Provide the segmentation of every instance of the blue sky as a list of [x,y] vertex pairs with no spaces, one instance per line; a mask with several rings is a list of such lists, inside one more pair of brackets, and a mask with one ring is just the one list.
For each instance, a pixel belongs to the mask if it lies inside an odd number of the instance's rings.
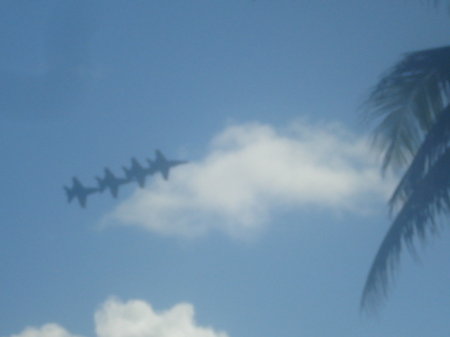
[[[358,110],[377,78],[406,52],[447,45],[450,19],[445,9],[436,10],[418,1],[293,1],[249,0],[205,1],[90,1],[1,1],[0,6],[0,153],[3,159],[0,174],[2,181],[0,235],[0,336],[34,337],[197,336],[203,337],[304,336],[445,336],[450,328],[448,313],[450,273],[446,267],[450,257],[448,230],[421,250],[421,265],[404,253],[393,290],[376,317],[368,318],[359,314],[360,296],[369,267],[389,224],[386,201],[396,181],[396,176],[381,177],[377,159],[366,143],[371,130],[360,127]],[[85,210],[75,202],[68,204],[62,186],[69,186],[74,175],[86,186],[96,186],[95,176],[102,176],[105,166],[121,177],[132,156],[143,164],[154,157],[158,148],[170,159],[190,160],[188,164],[174,168],[167,182],[158,175],[149,177],[145,190],[132,183],[120,187],[118,200],[106,192],[89,196]]]

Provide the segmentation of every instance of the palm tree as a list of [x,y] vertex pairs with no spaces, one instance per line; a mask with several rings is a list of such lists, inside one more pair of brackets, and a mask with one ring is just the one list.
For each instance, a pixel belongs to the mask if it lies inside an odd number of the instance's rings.
[[399,261],[403,243],[414,254],[414,241],[416,237],[423,241],[431,233],[438,233],[442,218],[450,212],[450,46],[405,54],[403,59],[384,75],[367,100],[365,117],[379,122],[374,131],[373,143],[383,156],[383,173],[389,168],[395,171],[405,170],[402,178],[389,202],[390,212],[396,214],[391,226],[383,240],[370,269],[362,294],[361,311],[376,309],[381,300],[387,296],[391,279]]

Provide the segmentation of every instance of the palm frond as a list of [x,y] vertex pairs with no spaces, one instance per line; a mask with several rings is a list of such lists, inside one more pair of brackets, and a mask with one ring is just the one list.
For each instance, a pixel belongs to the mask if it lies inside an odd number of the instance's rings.
[[439,115],[431,129],[428,132],[424,140],[418,150],[408,169],[404,174],[401,180],[393,194],[389,202],[391,215],[395,208],[396,208],[406,201],[415,190],[417,183],[425,176],[427,171],[433,166],[436,161],[445,151],[450,143],[450,106],[447,106]]
[[398,265],[403,241],[410,250],[414,251],[413,242],[415,233],[422,241],[426,238],[427,233],[434,233],[438,232],[438,228],[436,220],[436,216],[450,212],[450,148],[447,148],[443,154],[438,158],[433,166],[423,178],[415,184],[414,190],[405,203],[392,224],[381,245],[373,262],[362,293],[361,306],[361,311],[375,309],[383,298],[387,296],[390,281],[394,271]]
[[450,84],[450,47],[444,47],[410,53],[405,56],[403,60],[396,65],[385,74],[370,95],[366,103],[366,116],[367,120],[381,119],[380,123],[374,130],[373,144],[384,154],[383,163],[383,172],[390,166],[395,169],[401,168],[411,160],[419,148],[424,136],[434,123],[437,116],[447,104]]

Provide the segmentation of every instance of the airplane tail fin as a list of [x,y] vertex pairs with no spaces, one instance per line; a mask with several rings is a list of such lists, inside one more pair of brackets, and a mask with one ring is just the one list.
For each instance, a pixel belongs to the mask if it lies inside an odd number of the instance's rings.
[[63,186],[66,193],[68,199],[68,203],[70,203],[72,200],[74,196],[74,194],[72,190],[65,186]]

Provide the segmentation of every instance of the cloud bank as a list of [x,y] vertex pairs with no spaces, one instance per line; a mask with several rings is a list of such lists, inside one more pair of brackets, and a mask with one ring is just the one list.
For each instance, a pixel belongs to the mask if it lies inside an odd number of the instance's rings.
[[153,177],[147,189],[139,189],[104,219],[106,223],[113,221],[125,225],[139,226],[159,234],[195,237],[203,234],[212,229],[218,229],[233,237],[244,238],[258,231],[271,221],[274,212],[291,209],[315,209],[361,213],[368,211],[374,202],[385,201],[394,186],[391,180],[381,178],[378,165],[365,138],[352,135],[338,124],[314,125],[298,122],[282,130],[277,130],[271,126],[255,123],[230,126],[213,139],[207,156],[202,160],[174,168],[168,181],[164,181],[158,176]]
[[[167,311],[157,312],[147,303],[141,300],[131,300],[127,302],[122,302],[116,299],[112,298],[104,303],[95,313],[95,329],[97,337],[171,337],[175,336],[180,337],[229,337],[225,332],[216,332],[211,328],[198,326],[194,320],[194,309],[192,305],[187,303],[181,303],[176,305]],[[82,337],[70,333],[60,326],[52,323],[44,325],[40,328],[34,328],[30,327],[25,329],[20,333],[10,337]]]

